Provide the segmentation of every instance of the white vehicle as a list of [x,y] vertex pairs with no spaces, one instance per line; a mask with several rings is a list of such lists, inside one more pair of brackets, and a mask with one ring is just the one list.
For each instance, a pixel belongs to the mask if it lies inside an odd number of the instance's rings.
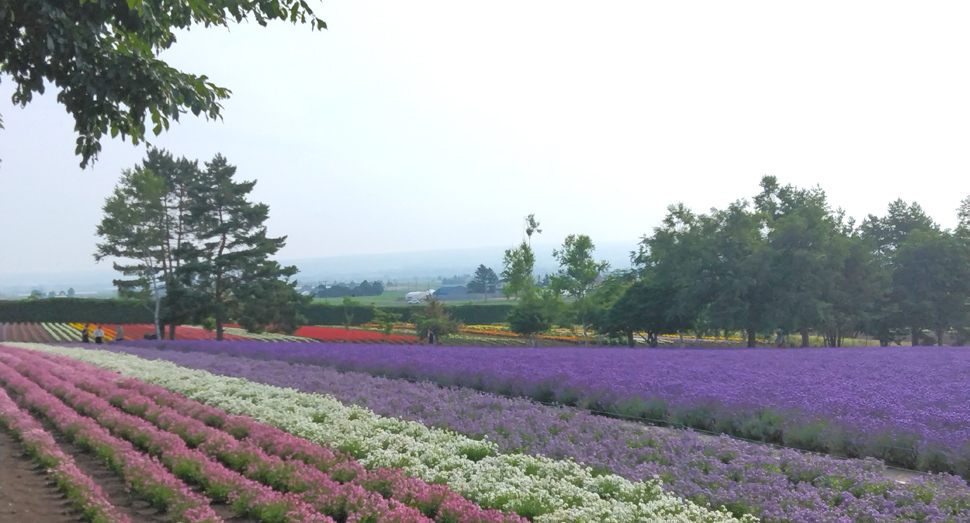
[[406,293],[405,300],[408,304],[419,304],[425,301],[434,294],[434,290],[429,290],[427,291],[418,291]]

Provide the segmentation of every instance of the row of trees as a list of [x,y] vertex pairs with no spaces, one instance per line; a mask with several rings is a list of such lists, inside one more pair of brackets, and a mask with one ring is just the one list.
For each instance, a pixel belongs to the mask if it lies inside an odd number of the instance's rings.
[[[585,344],[589,344],[589,332],[595,326],[599,308],[594,297],[598,281],[603,273],[610,268],[606,261],[595,261],[592,254],[595,247],[589,236],[583,235],[567,235],[561,248],[554,250],[553,254],[561,269],[544,282],[534,276],[535,256],[531,246],[531,235],[541,233],[540,225],[534,215],[528,215],[525,224],[526,239],[517,247],[506,251],[504,255],[502,278],[507,282],[502,290],[506,297],[517,297],[520,304],[509,314],[510,329],[517,333],[529,335],[535,345],[535,335],[557,325],[572,327],[575,323],[581,326]],[[564,297],[570,300],[567,305]]]
[[65,291],[55,292],[57,291],[51,291],[45,294],[42,290],[32,290],[27,299],[34,300],[46,298],[60,297],[75,297],[75,291],[73,287]]
[[272,238],[267,235],[268,206],[247,199],[256,182],[240,182],[235,179],[236,168],[219,154],[201,168],[196,161],[175,158],[166,151],[150,149],[142,164],[124,172],[112,195],[105,202],[103,219],[96,229],[101,242],[97,244],[95,260],[120,259],[113,267],[128,278],[115,281],[121,295],[140,298],[153,309],[157,335],[161,335],[162,323],[170,325],[170,336],[174,336],[174,326],[191,322],[210,326],[222,340],[223,324],[233,319],[249,330],[258,332],[270,325],[292,333],[299,325],[298,307],[312,298],[300,296],[291,278],[298,270],[293,266],[284,267],[269,258],[285,245],[285,237]]
[[[823,189],[780,185],[774,176],[763,177],[760,194],[705,213],[696,213],[681,204],[670,206],[663,222],[641,240],[632,256],[632,269],[607,273],[608,265],[592,260],[593,243],[585,236],[569,236],[555,255],[561,267],[548,290],[536,289],[529,272],[534,263],[529,240],[506,252],[504,277],[508,279],[507,294],[521,297],[520,305],[509,318],[512,328],[524,333],[540,332],[555,323],[582,325],[585,339],[590,328],[609,336],[625,336],[631,345],[636,332],[647,332],[647,341],[655,346],[659,333],[686,332],[742,332],[749,346],[754,346],[759,333],[795,334],[806,347],[811,334],[822,335],[829,346],[841,346],[844,339],[864,333],[885,345],[909,338],[913,345],[943,343],[946,335],[953,332],[957,342],[965,342],[970,326],[970,197],[958,209],[959,225],[953,230],[942,229],[917,203],[892,202],[884,216],[869,215],[860,225],[839,209],[832,210]],[[527,238],[539,228],[530,226],[527,218]],[[572,297],[567,305],[561,298]]]
[[633,258],[635,269],[623,277],[631,282],[603,322],[609,330],[667,332],[690,329],[702,331],[742,331],[751,347],[758,332],[797,333],[806,347],[811,333],[821,334],[829,346],[840,346],[846,337],[864,333],[887,345],[909,336],[913,345],[944,342],[944,335],[951,329],[968,327],[970,284],[969,199],[959,209],[960,225],[953,231],[941,229],[916,203],[907,204],[900,199],[890,204],[886,216],[869,215],[859,226],[841,210],[832,210],[822,189],[781,186],[775,177],[765,176],[752,204],[743,199],[705,214],[694,213],[682,205],[671,206],[662,224],[642,240]]

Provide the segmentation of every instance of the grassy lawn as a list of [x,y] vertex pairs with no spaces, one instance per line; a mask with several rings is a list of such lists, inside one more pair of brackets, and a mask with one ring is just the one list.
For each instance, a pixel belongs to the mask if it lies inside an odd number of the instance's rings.
[[[377,296],[365,296],[353,297],[354,300],[366,305],[374,304],[379,307],[396,306],[404,306],[408,304],[404,301],[405,291],[389,291]],[[342,298],[332,298],[314,298],[313,303],[327,303],[333,305],[340,305],[342,302]]]

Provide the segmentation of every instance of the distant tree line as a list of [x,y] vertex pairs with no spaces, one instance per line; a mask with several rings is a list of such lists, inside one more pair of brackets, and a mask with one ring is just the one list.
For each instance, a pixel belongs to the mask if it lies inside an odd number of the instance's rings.
[[[707,213],[696,213],[682,204],[672,205],[660,225],[643,237],[632,254],[632,270],[608,272],[608,266],[593,261],[588,236],[570,236],[556,254],[561,267],[548,290],[535,288],[530,270],[535,261],[527,241],[505,253],[506,293],[520,297],[519,310],[508,318],[513,329],[526,334],[547,330],[551,326],[576,324],[610,337],[624,336],[632,346],[635,333],[647,333],[647,341],[655,346],[658,334],[690,331],[696,333],[742,333],[747,345],[754,346],[759,335],[794,336],[801,346],[808,346],[811,334],[823,336],[827,345],[840,347],[846,338],[867,335],[884,346],[907,339],[914,345],[942,344],[948,334],[957,343],[966,343],[970,328],[970,196],[958,208],[958,226],[952,230],[943,229],[915,203],[892,202],[883,216],[868,215],[859,225],[840,209],[832,209],[822,189],[780,185],[774,176],[763,177],[760,192],[750,201],[743,199]],[[599,272],[599,283],[590,286],[590,277]]]
[[35,289],[28,295],[28,299],[34,300],[46,298],[61,297],[75,297],[75,291],[73,287],[65,291],[50,291],[46,293],[40,290]]

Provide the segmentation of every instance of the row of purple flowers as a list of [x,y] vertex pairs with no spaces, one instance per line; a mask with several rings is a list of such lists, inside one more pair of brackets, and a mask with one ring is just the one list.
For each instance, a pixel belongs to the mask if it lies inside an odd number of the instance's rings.
[[324,365],[381,376],[416,379],[573,406],[675,426],[683,426],[803,449],[850,457],[874,457],[899,467],[970,476],[970,351],[966,348],[855,348],[788,350],[763,349],[673,350],[551,348],[426,347],[347,346],[342,344],[269,344],[258,342],[136,342],[133,346],[232,354]]
[[[523,399],[511,399],[464,388],[442,388],[433,384],[384,379],[270,359],[233,358],[199,352],[185,352],[195,347],[182,345],[180,351],[130,347],[112,348],[152,359],[164,359],[182,365],[304,391],[331,394],[343,402],[363,405],[382,415],[396,416],[480,437],[487,437],[507,452],[522,452],[560,458],[570,457],[595,468],[611,471],[636,481],[660,475],[667,490],[711,507],[726,507],[736,514],[751,513],[768,522],[891,522],[905,521],[952,522],[970,508],[970,490],[962,479],[949,475],[922,476],[905,485],[886,478],[883,465],[875,460],[842,460],[745,442],[725,437],[706,437],[691,431],[664,429],[592,414],[576,408],[543,406]],[[235,342],[213,346],[211,352],[248,353]]]

